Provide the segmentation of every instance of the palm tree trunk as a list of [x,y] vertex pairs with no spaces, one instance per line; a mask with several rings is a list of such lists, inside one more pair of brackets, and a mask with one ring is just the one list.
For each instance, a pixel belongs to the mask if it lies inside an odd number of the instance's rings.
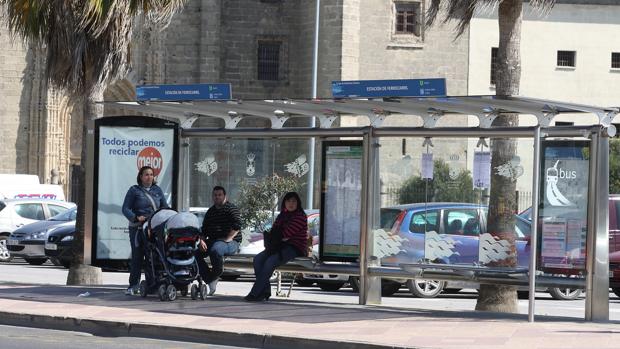
[[[520,60],[520,40],[522,17],[522,0],[505,0],[500,3],[498,11],[499,33],[498,60],[498,71],[496,85],[496,94],[506,96],[518,95],[521,69]],[[517,265],[514,228],[515,220],[514,215],[516,183],[514,178],[502,176],[493,172],[491,178],[491,188],[488,217],[488,232],[501,239],[510,242],[512,257],[494,264],[499,267],[513,267]],[[498,285],[481,285],[475,310],[518,313],[516,288],[512,286]],[[492,155],[491,171],[502,165],[508,163],[516,154],[516,139],[493,139],[491,143]],[[508,114],[498,117],[492,125],[500,127],[518,126],[518,114]]]
[[89,124],[96,118],[103,116],[103,105],[95,103],[103,100],[103,92],[100,88],[96,91],[79,97],[83,106],[82,147],[79,171],[78,188],[78,206],[76,226],[76,230],[74,234],[73,249],[75,253],[67,279],[67,285],[79,285],[102,284],[102,276],[100,268],[93,267],[84,263],[84,247],[86,207],[86,180],[93,180],[85,177],[85,166],[87,157],[89,156],[87,144]]

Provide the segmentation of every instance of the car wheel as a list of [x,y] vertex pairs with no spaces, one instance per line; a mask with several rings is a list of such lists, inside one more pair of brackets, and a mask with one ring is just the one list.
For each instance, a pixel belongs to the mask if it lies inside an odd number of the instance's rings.
[[416,279],[412,280],[408,280],[407,285],[412,295],[419,298],[434,298],[438,296],[442,291],[445,285],[445,281],[433,280],[429,280]]
[[350,276],[349,279],[349,284],[354,292],[357,293],[359,293],[359,286],[360,280],[359,282],[359,277],[354,276]]
[[[391,296],[399,290],[401,286],[401,284],[397,282],[389,280],[382,279],[381,284],[381,292],[383,297]],[[349,283],[354,293],[359,293],[359,288],[360,282],[359,277],[351,276],[349,279]]]
[[620,288],[612,288],[613,293],[618,297],[620,298]]
[[47,258],[24,258],[24,259],[28,264],[33,265],[40,265],[44,264],[47,260]]
[[554,299],[559,300],[574,300],[580,297],[582,293],[581,289],[559,288],[550,288],[548,291],[549,293]]
[[529,291],[517,291],[517,298],[522,300],[529,299]]
[[71,265],[71,260],[61,260],[61,263],[64,268],[69,269],[70,269]]
[[381,293],[382,297],[388,297],[393,295],[400,290],[400,289],[402,285],[400,282],[390,280],[386,280],[382,279],[381,282]]
[[332,292],[337,291],[344,286],[345,282],[333,282],[317,281],[316,283],[321,290],[326,291]]
[[12,256],[6,245],[8,238],[7,236],[0,236],[0,262],[9,262],[12,260]]
[[309,287],[313,285],[315,281],[313,280],[305,279],[303,276],[299,275],[298,275],[295,280],[295,282],[298,286],[305,287]]
[[237,280],[240,276],[241,275],[221,275],[220,278],[221,280],[226,281],[233,281]]
[[51,263],[55,266],[62,266],[62,264],[60,260],[58,258],[54,257],[50,257],[49,259]]

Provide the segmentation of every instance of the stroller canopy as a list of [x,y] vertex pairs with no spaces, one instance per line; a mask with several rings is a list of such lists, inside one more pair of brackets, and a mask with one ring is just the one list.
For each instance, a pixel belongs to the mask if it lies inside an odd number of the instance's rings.
[[150,217],[149,222],[150,228],[153,229],[165,223],[172,217],[176,215],[177,213],[174,209],[165,208],[157,211]]
[[198,218],[192,213],[188,212],[182,212],[176,214],[169,219],[166,223],[166,229],[169,230],[191,229],[195,229],[200,230],[201,225]]

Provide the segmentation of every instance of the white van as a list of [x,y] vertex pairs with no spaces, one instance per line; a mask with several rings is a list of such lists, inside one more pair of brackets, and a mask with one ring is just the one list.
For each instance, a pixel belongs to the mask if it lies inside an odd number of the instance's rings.
[[41,184],[38,175],[22,174],[0,174],[0,200],[11,199],[48,199],[66,201],[63,189],[60,185],[50,184]]
[[0,200],[9,199],[47,199],[65,201],[65,197],[63,189],[60,185],[48,184],[31,184],[27,185],[19,184],[8,185],[0,182]]

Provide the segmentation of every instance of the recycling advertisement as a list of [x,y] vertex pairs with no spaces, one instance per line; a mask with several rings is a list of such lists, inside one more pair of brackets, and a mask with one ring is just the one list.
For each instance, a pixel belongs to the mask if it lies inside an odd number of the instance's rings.
[[122,206],[126,193],[131,186],[137,183],[137,175],[140,168],[144,166],[152,166],[156,183],[161,187],[170,205],[173,182],[172,174],[174,147],[174,130],[162,128],[124,127],[101,126],[99,130],[98,204],[97,217],[97,232],[96,259],[130,259],[131,251],[129,240],[128,221],[122,213]]

